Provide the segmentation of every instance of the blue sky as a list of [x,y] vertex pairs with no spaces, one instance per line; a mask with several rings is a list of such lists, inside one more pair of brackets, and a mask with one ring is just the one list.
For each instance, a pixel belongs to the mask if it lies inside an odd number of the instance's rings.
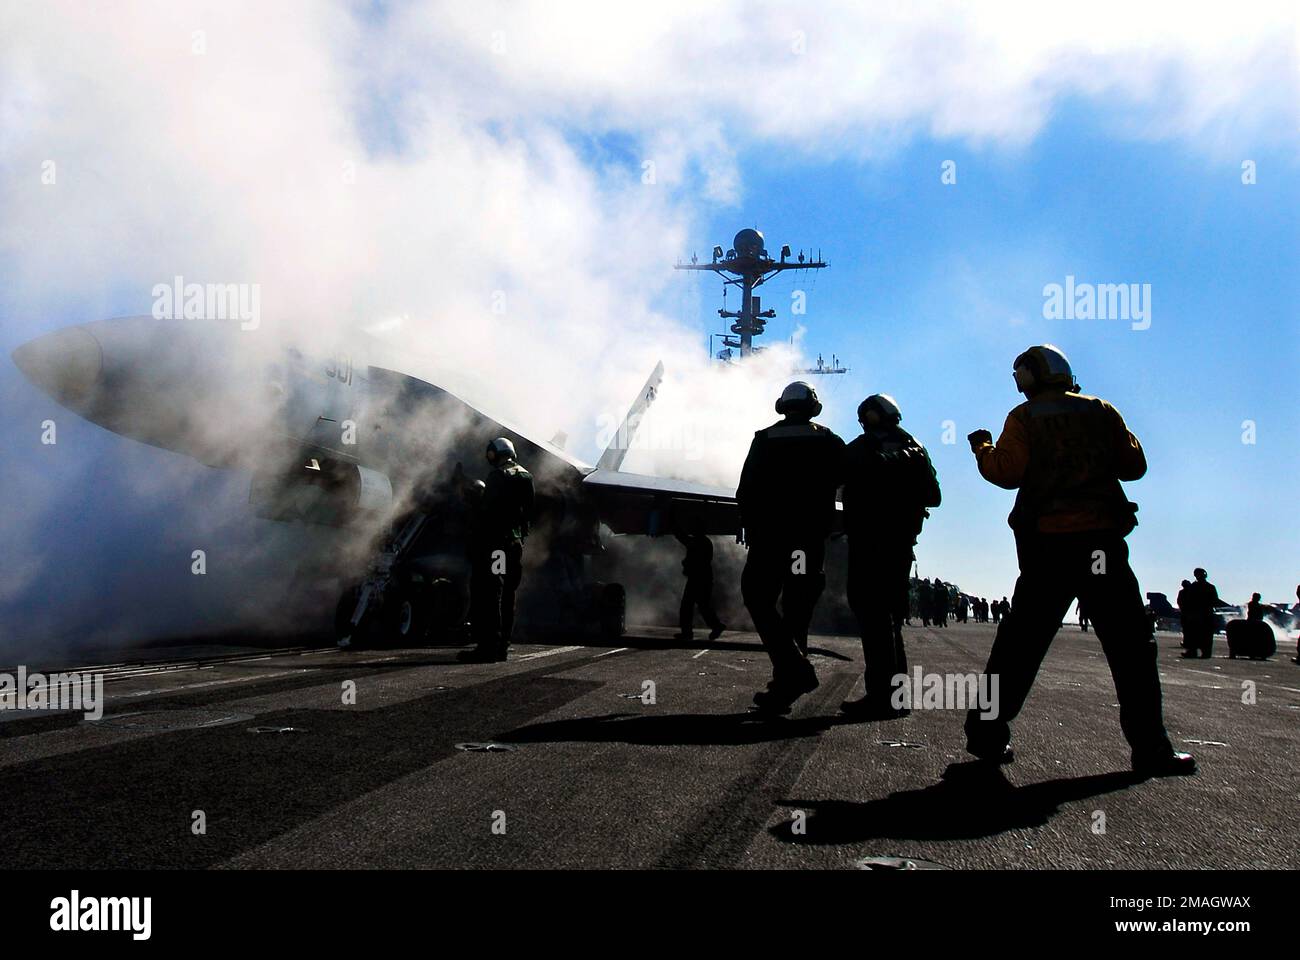
[[[1009,594],[1016,569],[1006,518],[1013,496],[980,480],[963,437],[978,426],[998,432],[1017,396],[1010,375],[1011,360],[1033,342],[1055,342],[1069,354],[1083,388],[1114,402],[1147,448],[1149,475],[1128,488],[1142,510],[1131,544],[1143,588],[1172,594],[1195,565],[1209,568],[1226,596],[1243,601],[1256,589],[1273,601],[1291,599],[1300,576],[1300,541],[1293,524],[1300,427],[1295,378],[1300,368],[1300,182],[1294,149],[1243,147],[1240,159],[1208,155],[1194,143],[1144,142],[1107,135],[1104,111],[1076,105],[1059,113],[1036,140],[1020,148],[972,150],[958,143],[922,137],[884,161],[824,163],[760,148],[740,153],[744,200],[736,207],[711,210],[697,243],[700,254],[756,222],[774,252],[783,244],[820,246],[831,266],[814,279],[775,279],[765,290],[765,305],[778,308],[768,338],[789,337],[802,318],[808,353],[837,354],[852,372],[825,381],[826,422],[847,436],[856,432],[855,403],[871,391],[891,392],[901,403],[907,426],[930,448],[946,495],[917,548],[922,567],[982,593]],[[1152,284],[1152,324],[1141,332],[1122,320],[1045,320],[1042,289],[1069,276],[1080,282]],[[807,317],[790,316],[789,290],[811,289]],[[1240,161],[1256,161],[1258,183],[1242,185]],[[702,279],[707,310],[715,308],[720,285]],[[940,184],[941,164],[956,161],[957,184]],[[1245,419],[1258,424],[1254,446],[1241,442]],[[958,443],[942,444],[943,422],[955,421]],[[715,320],[702,315],[701,328],[717,329]]]

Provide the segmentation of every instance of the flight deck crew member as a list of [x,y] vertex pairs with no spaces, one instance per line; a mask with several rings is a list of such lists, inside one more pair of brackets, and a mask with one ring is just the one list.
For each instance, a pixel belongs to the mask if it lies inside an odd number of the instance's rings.
[[1187,633],[1187,627],[1185,615],[1185,610],[1187,594],[1187,590],[1190,586],[1190,582],[1184,579],[1181,583],[1181,588],[1176,597],[1175,605],[1179,612],[1180,628],[1182,635],[1181,645],[1184,651],[1191,650],[1190,643]]
[[717,614],[713,604],[713,543],[704,531],[703,524],[697,519],[688,533],[677,533],[676,538],[686,547],[686,554],[682,562],[682,570],[686,580],[679,610],[679,632],[676,639],[688,641],[693,639],[694,615],[697,607],[710,629],[709,640],[717,640],[726,628]]
[[1216,586],[1207,580],[1208,574],[1202,567],[1194,570],[1194,582],[1184,588],[1182,595],[1184,608],[1181,617],[1186,649],[1182,656],[1186,659],[1211,658],[1215,632],[1215,608],[1222,605]]
[[1013,377],[1028,400],[1011,411],[996,446],[987,430],[974,431],[969,438],[982,477],[999,486],[1019,490],[1009,522],[1014,532],[1020,569],[1009,616],[1003,616],[985,672],[1000,681],[996,712],[971,709],[966,719],[967,750],[980,759],[1009,762],[1010,725],[1023,706],[1042,661],[1074,598],[1083,600],[1110,667],[1120,705],[1120,724],[1132,750],[1132,769],[1148,777],[1193,773],[1196,761],[1188,754],[1175,752],[1164,727],[1155,642],[1136,578],[1128,563],[1127,535],[1136,525],[1136,506],[1128,501],[1119,481],[1140,479],[1148,469],[1142,447],[1115,408],[1103,400],[1080,394],[1066,356],[1053,345],[1034,346],[1016,358]]
[[805,382],[788,384],[775,406],[784,419],[756,433],[743,468],[736,495],[749,552],[740,584],[745,605],[772,663],[773,677],[766,690],[755,695],[754,701],[761,711],[785,713],[797,698],[819,685],[814,670],[798,644],[798,637],[806,638],[815,606],[825,584],[824,565],[826,539],[834,522],[836,492],[842,481],[844,443],[835,433],[811,420],[822,411],[814,389]]
[[508,438],[497,438],[487,446],[486,457],[492,468],[485,483],[476,519],[475,545],[471,559],[471,627],[476,646],[459,654],[458,659],[469,662],[504,662],[507,658],[513,628],[516,592],[521,580],[523,543],[527,536],[534,505],[534,487],[531,474],[517,462],[514,446]]
[[1262,603],[1262,598],[1260,593],[1253,593],[1251,599],[1247,605],[1247,621],[1263,623],[1264,619],[1265,606]]
[[950,598],[946,586],[936,577],[933,582],[932,589],[932,596],[934,607],[934,621],[936,626],[946,628],[948,614],[950,606]]
[[901,714],[891,705],[894,676],[908,674],[901,626],[909,614],[911,572],[914,546],[930,507],[937,507],[942,499],[934,468],[924,447],[900,426],[902,414],[893,398],[879,393],[864,400],[857,411],[864,432],[846,446],[843,499],[845,523],[849,544],[846,595],[860,626],[864,657],[864,697],[840,704],[843,712],[853,717],[889,719]]
[[922,578],[917,585],[918,608],[923,627],[929,627],[933,612],[932,608],[933,604],[930,582]]

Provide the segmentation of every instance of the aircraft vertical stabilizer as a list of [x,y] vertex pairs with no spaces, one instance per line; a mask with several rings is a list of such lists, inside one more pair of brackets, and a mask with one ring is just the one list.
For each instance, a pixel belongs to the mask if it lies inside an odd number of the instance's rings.
[[601,456],[597,464],[597,470],[618,471],[630,447],[636,430],[643,415],[654,400],[663,377],[664,369],[662,362],[659,362],[640,392],[607,448]]

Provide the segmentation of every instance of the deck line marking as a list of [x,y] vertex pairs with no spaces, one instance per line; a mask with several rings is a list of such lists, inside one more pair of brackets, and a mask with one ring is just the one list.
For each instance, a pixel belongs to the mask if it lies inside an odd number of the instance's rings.
[[547,650],[541,651],[529,654],[516,658],[516,662],[528,661],[550,656],[585,649],[581,646],[563,646]]

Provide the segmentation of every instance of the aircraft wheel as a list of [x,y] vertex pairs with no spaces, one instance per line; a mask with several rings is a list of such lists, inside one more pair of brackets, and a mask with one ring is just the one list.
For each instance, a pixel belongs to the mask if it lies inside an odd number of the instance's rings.
[[613,640],[622,637],[626,631],[626,593],[622,584],[608,584],[603,589],[600,597],[599,618],[601,636],[605,639]]
[[402,647],[422,644],[429,627],[430,599],[427,591],[414,586],[393,587],[384,602],[384,635],[389,642]]

